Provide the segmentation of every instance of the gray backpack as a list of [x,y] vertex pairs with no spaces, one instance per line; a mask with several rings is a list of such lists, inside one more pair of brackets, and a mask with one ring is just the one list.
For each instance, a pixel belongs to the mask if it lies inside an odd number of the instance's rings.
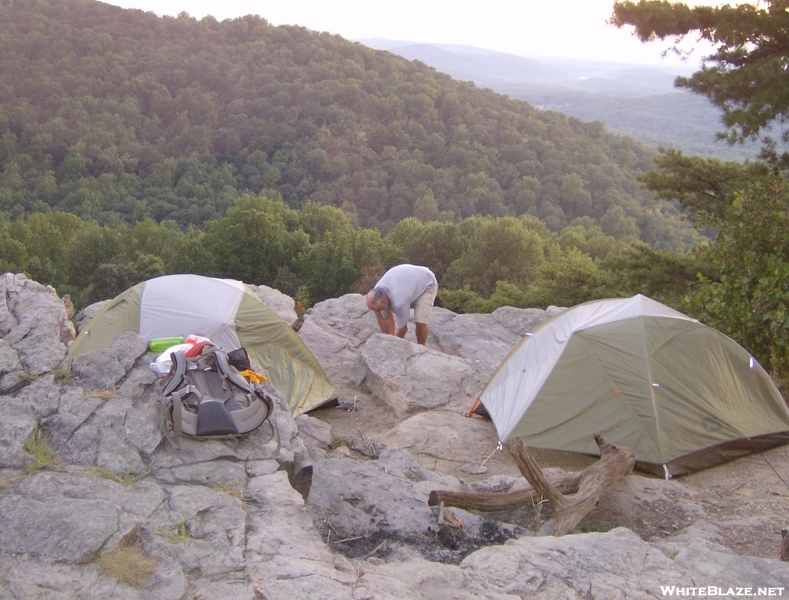
[[[253,432],[267,420],[273,408],[273,399],[260,385],[251,382],[229,363],[228,355],[215,346],[203,345],[198,356],[188,357],[181,351],[172,353],[172,366],[169,374],[164,380],[161,400],[167,427],[175,437],[182,435],[201,437],[230,436],[242,436]],[[240,351],[245,358],[247,353],[240,349],[233,352],[237,357]]]

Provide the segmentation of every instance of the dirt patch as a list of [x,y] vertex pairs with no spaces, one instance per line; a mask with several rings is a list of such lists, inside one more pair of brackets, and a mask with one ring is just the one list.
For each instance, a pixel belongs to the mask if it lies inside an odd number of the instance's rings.
[[[694,523],[707,521],[713,524],[711,538],[739,554],[778,559],[781,528],[789,524],[789,445],[758,453],[668,482],[637,472],[625,478],[638,483],[624,485],[605,494],[600,503],[579,525],[580,531],[607,531],[616,527],[627,527],[647,541],[673,536]],[[334,439],[354,450],[361,459],[374,457],[382,448],[373,441],[402,421],[391,408],[359,389],[341,386],[338,390],[344,408],[335,407],[312,411],[311,415],[331,425]],[[484,481],[493,475],[522,476],[507,451],[496,450],[496,436],[492,424],[490,438],[467,440],[459,447],[434,448],[430,454],[412,452],[427,469],[446,473],[471,483]],[[469,540],[457,535],[441,540],[436,532],[434,537],[416,540],[396,539],[381,532],[382,537],[332,549],[349,556],[367,553],[386,540],[378,555],[400,544],[407,544],[417,548],[423,556],[443,562],[453,562],[490,541],[482,539]],[[480,515],[494,523],[508,523],[536,532],[554,517],[550,505],[545,502],[501,513],[489,513]],[[594,462],[594,458],[571,454],[534,450],[535,456],[542,468],[558,468],[568,471],[579,471]],[[455,550],[446,545],[457,543]]]

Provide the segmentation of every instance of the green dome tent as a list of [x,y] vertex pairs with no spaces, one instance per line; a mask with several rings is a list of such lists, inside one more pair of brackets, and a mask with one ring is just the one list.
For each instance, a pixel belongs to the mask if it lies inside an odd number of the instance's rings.
[[491,378],[479,399],[491,416],[502,442],[518,436],[529,446],[599,455],[593,436],[597,433],[616,444],[633,449],[639,468],[668,478],[712,466],[743,455],[789,442],[789,410],[772,380],[750,354],[728,337],[683,314],[639,294],[630,299],[611,299],[580,304],[550,319],[516,345]]
[[192,334],[208,337],[218,346],[228,351],[244,346],[254,364],[263,369],[271,384],[279,390],[288,401],[295,417],[335,398],[336,392],[314,356],[292,328],[257,297],[252,288],[238,281],[190,275],[170,275],[152,279],[133,286],[103,306],[69,346],[68,361],[77,355],[106,347],[123,332],[134,331],[147,340],[170,337],[186,337]]

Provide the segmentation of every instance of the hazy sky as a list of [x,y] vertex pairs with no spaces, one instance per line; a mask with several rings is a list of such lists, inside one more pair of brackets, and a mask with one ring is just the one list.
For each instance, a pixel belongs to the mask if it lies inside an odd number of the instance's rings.
[[[472,3],[467,0],[398,0],[384,4],[363,0],[153,0],[109,0],[109,4],[155,12],[159,15],[176,15],[184,11],[197,18],[210,14],[220,20],[251,14],[260,15],[273,25],[294,24],[313,30],[330,32],[351,40],[381,38],[409,41],[468,45],[525,56],[545,55],[671,65],[680,62],[675,58],[661,59],[661,52],[669,45],[661,42],[642,44],[627,31],[605,24],[612,11],[613,0],[482,0]],[[694,51],[694,62],[709,51]]]

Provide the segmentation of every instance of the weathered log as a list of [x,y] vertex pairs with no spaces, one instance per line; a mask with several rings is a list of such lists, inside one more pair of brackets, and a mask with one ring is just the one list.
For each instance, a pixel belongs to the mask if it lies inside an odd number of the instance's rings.
[[515,459],[521,472],[534,489],[546,497],[553,507],[556,517],[555,536],[561,536],[573,531],[583,517],[597,506],[600,497],[605,489],[631,472],[635,464],[634,454],[630,449],[619,448],[598,435],[594,436],[601,453],[600,460],[580,473],[578,491],[570,496],[565,496],[547,479],[529,450],[520,439],[511,440],[506,446]]
[[580,472],[568,475],[552,482],[547,479],[529,450],[519,438],[508,442],[507,448],[514,458],[521,472],[531,485],[532,489],[506,493],[463,493],[443,491],[432,491],[427,504],[435,506],[442,502],[446,505],[469,510],[490,511],[513,509],[534,502],[545,496],[550,502],[556,515],[555,536],[561,536],[572,531],[582,518],[596,506],[603,491],[608,487],[632,471],[635,461],[633,452],[613,445],[597,434],[595,440],[601,452],[600,460]]
[[[431,491],[428,501],[429,506],[439,506],[442,502],[447,506],[483,512],[488,512],[512,509],[537,502],[541,499],[542,494],[531,487],[513,492],[469,492]],[[564,493],[571,493],[577,491],[578,487],[579,473],[574,473],[553,481],[554,486]]]

